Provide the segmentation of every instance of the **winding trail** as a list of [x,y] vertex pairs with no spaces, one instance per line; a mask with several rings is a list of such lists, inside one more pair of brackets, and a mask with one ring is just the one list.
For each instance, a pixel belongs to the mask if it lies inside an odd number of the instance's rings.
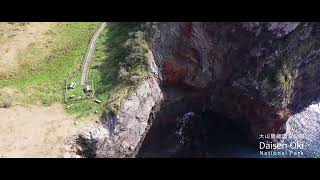
[[91,65],[92,59],[96,45],[98,39],[102,31],[107,25],[107,23],[105,22],[103,22],[95,33],[90,42],[90,43],[86,56],[83,66],[82,73],[81,81],[81,85],[83,85],[88,81],[90,65]]

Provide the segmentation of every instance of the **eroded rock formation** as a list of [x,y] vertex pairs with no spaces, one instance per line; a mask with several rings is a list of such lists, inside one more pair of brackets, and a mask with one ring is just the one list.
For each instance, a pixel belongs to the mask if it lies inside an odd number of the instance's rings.
[[160,23],[153,26],[154,30],[153,53],[162,73],[162,83],[164,87],[184,86],[207,99],[205,106],[213,111],[221,112],[232,118],[242,119],[249,122],[254,137],[261,133],[274,133],[283,131],[284,125],[289,116],[308,104],[319,94],[319,36],[319,23],[300,23],[296,22],[264,23],[214,23],[186,22],[184,23]]
[[150,114],[152,114],[153,108],[162,101],[163,95],[159,86],[155,78],[151,77],[142,82],[136,89],[124,102],[117,114],[105,116],[102,117],[101,122],[93,123],[79,130],[69,141],[67,149],[71,149],[72,156],[79,154],[84,157],[134,157],[137,150],[150,126],[149,119]]
[[301,23],[293,22],[269,23],[249,22],[243,23],[185,22],[173,23],[147,23],[147,27],[150,27],[151,51],[148,55],[153,76],[143,82],[138,88],[127,100],[115,116],[110,116],[102,123],[86,131],[84,139],[95,142],[94,157],[126,157],[134,155],[150,126],[155,106],[160,104],[164,105],[170,104],[171,109],[163,111],[168,115],[159,119],[166,120],[174,119],[177,114],[182,114],[193,110],[197,111],[204,109],[224,114],[229,119],[236,119],[245,124],[249,124],[252,139],[256,139],[260,133],[283,133],[285,129],[285,124],[289,116],[300,110],[317,97],[320,90],[320,48],[320,23]]

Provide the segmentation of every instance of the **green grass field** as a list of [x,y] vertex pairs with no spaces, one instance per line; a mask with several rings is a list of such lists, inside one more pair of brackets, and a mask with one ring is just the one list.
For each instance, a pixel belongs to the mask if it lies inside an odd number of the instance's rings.
[[[53,42],[49,44],[54,44],[54,48],[43,52],[35,46],[28,55],[31,58],[37,58],[44,59],[33,65],[29,65],[23,68],[19,75],[12,78],[0,80],[0,88],[7,87],[18,90],[14,98],[19,102],[26,104],[32,104],[39,103],[45,105],[49,105],[56,102],[63,103],[64,99],[65,80],[68,76],[68,83],[73,82],[78,83],[76,88],[68,91],[67,95],[84,96],[80,82],[83,61],[89,44],[90,39],[99,25],[99,23],[70,23],[59,25],[55,30],[50,32]],[[119,63],[123,63],[127,54],[124,44],[129,37],[130,28],[123,26],[118,23],[109,23],[102,33],[98,41],[90,69],[89,80],[93,82],[95,94],[96,98],[102,101],[100,104],[96,103],[91,99],[87,99],[74,102],[69,102],[64,105],[68,106],[74,104],[69,108],[66,111],[79,117],[84,117],[95,112],[102,113],[104,110],[109,111],[116,111],[121,105],[122,100],[128,96],[129,92],[133,90],[138,84],[118,79],[118,75],[119,67]],[[138,64],[130,68],[130,75],[138,76],[142,78],[147,75],[147,68]]]
[[15,89],[18,91],[14,96],[14,97],[18,103],[27,104],[31,104],[40,103],[45,105],[49,105],[55,102],[62,102],[64,81],[68,74],[74,71],[81,70],[81,65],[86,52],[89,41],[99,24],[100,23],[59,23],[47,33],[51,40],[47,49],[36,45],[29,47],[28,53],[24,55],[32,62],[38,62],[36,63],[29,63],[20,68],[19,72],[16,76],[9,78],[0,78],[0,89],[5,87]]
[[[126,54],[124,44],[127,40],[130,29],[117,23],[109,23],[107,27],[103,31],[98,41],[91,66],[89,78],[93,83],[95,93],[95,97],[103,102],[99,105],[91,100],[84,100],[78,101],[71,107],[67,111],[71,113],[76,113],[80,117],[85,116],[97,111],[100,113],[104,111],[116,111],[121,105],[123,99],[127,97],[130,92],[138,85],[134,83],[128,83],[127,81],[119,80],[118,76],[119,64],[125,61]],[[68,82],[79,82],[75,90],[71,90],[70,93],[79,96],[83,96],[84,94],[80,85],[81,72],[75,72],[73,77]],[[141,76],[141,77],[147,75],[147,71],[139,69],[138,65],[136,68],[132,68],[132,72]]]

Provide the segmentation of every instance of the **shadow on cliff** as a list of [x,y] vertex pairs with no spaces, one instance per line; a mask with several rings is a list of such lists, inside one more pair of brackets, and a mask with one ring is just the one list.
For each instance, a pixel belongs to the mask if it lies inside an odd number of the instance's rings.
[[116,91],[119,87],[121,83],[118,79],[118,71],[120,62],[125,58],[124,48],[123,45],[127,38],[127,30],[121,26],[115,25],[111,23],[108,26],[107,32],[104,36],[102,43],[103,43],[103,47],[102,51],[104,52],[105,58],[102,63],[95,67],[92,67],[99,71],[100,77],[97,83],[99,84],[103,84],[103,86],[99,86],[94,90],[97,95],[108,93],[107,94],[109,100],[110,95]]
[[76,140],[76,143],[79,145],[80,149],[78,149],[77,154],[82,156],[83,157],[90,158],[94,158],[96,157],[97,145],[97,140],[91,139],[86,138],[81,135],[79,135]]
[[318,94],[308,94],[299,99],[295,99],[293,104],[295,104],[296,105],[291,105],[292,110],[293,108],[294,114],[292,114],[292,115],[300,113],[303,111],[309,106],[313,104],[319,104],[320,102],[320,96],[319,98]]

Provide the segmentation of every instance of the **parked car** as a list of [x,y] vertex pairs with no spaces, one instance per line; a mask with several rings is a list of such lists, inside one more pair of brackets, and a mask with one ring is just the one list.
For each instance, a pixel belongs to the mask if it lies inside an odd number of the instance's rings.
[[68,89],[74,89],[76,87],[76,83],[73,82],[68,85]]

